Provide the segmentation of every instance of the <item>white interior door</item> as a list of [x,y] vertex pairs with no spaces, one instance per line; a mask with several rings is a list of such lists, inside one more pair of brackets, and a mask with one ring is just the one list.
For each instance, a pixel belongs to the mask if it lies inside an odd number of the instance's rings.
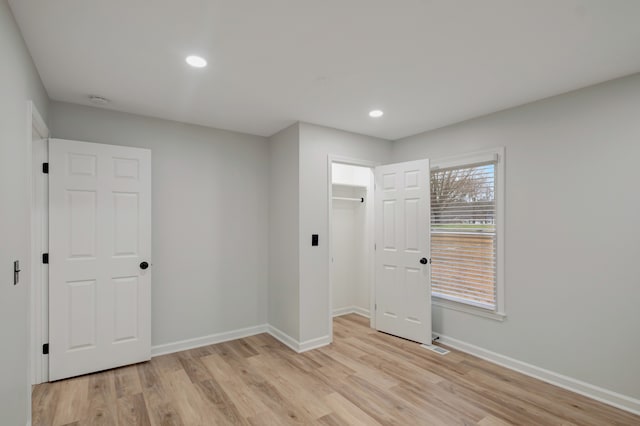
[[429,159],[381,166],[375,168],[376,241],[376,328],[381,331],[422,343],[431,344],[431,296],[429,263],[430,251],[429,223],[430,219],[430,186]]
[[150,359],[150,296],[151,272],[149,268],[151,256],[151,151],[144,149],[55,139],[51,139],[49,147],[50,277],[49,306],[50,381],[144,361]]

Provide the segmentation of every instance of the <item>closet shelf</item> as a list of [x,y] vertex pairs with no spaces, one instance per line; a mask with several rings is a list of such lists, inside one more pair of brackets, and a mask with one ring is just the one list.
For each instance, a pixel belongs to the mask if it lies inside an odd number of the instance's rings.
[[362,190],[367,190],[367,186],[363,185],[346,184],[340,183],[332,183],[332,186],[336,187],[351,188]]

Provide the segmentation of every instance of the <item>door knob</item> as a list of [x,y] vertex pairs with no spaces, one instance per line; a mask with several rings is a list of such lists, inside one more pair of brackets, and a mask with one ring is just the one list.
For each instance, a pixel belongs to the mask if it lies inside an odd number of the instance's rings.
[[142,270],[146,270],[149,266],[148,262],[144,261],[139,264],[141,265],[139,265]]
[[428,259],[423,257],[423,258],[420,259],[420,263],[424,265],[428,263]]

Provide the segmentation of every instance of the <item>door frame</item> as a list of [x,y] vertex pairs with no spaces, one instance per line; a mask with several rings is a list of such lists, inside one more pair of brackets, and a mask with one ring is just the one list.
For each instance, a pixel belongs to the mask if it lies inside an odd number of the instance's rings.
[[[27,162],[26,166],[29,190],[30,221],[28,243],[28,268],[30,275],[28,290],[28,305],[27,313],[30,336],[27,358],[29,362],[28,382],[29,386],[29,415],[31,411],[31,385],[41,383],[48,380],[47,361],[47,356],[42,354],[41,346],[43,342],[43,334],[48,325],[48,318],[43,315],[43,305],[46,301],[46,294],[43,290],[43,286],[47,284],[43,282],[41,255],[48,251],[48,247],[43,247],[41,230],[42,222],[48,215],[48,209],[39,209],[35,199],[44,195],[36,193],[34,186],[38,178],[42,178],[40,169],[33,167],[34,143],[34,137],[38,139],[48,139],[50,135],[49,129],[33,101],[29,100],[27,104]],[[42,205],[46,200],[41,198]]]
[[[332,299],[333,285],[332,240],[333,223],[332,211],[333,213],[332,191],[332,167],[333,163],[364,167],[371,169],[372,177],[375,183],[374,174],[374,168],[382,163],[367,160],[357,159],[329,154],[327,160],[327,180],[328,208],[327,212],[328,222],[328,233],[327,237],[328,245],[328,256],[327,261],[329,270],[328,271],[329,282],[328,283],[328,321],[330,342],[333,342],[333,303]],[[370,247],[369,251],[370,269],[370,275],[372,278],[370,285],[370,304],[369,313],[370,327],[375,329],[375,252],[374,247]],[[375,211],[372,222],[369,226],[368,232],[371,237],[371,241],[375,242]],[[371,202],[375,202],[375,188],[373,188],[373,192],[370,196]]]

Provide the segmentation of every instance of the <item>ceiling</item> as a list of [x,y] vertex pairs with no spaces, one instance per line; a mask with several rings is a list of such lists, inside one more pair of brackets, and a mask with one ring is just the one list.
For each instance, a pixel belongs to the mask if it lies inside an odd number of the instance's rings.
[[[390,139],[399,138],[640,71],[640,0],[367,0],[131,0],[9,0],[11,7],[51,99],[89,105],[88,94],[96,94],[110,99],[109,109],[268,136],[298,120]],[[189,67],[183,59],[191,53],[206,57],[210,65],[202,70]],[[370,109],[382,109],[386,114],[377,120],[367,116]]]

